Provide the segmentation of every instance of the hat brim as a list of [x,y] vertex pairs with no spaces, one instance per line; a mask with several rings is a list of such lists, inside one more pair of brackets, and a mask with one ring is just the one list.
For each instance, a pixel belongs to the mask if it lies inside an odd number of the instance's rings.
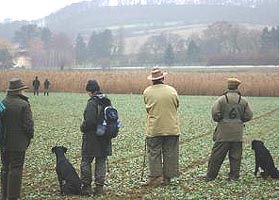
[[30,88],[27,86],[22,86],[22,87],[14,89],[8,89],[5,91],[9,92],[18,91],[28,89]]
[[151,81],[156,80],[158,80],[164,78],[167,74],[167,72],[163,72],[163,75],[159,76],[160,77],[153,78],[152,75],[150,75],[146,78],[149,80],[153,80]]

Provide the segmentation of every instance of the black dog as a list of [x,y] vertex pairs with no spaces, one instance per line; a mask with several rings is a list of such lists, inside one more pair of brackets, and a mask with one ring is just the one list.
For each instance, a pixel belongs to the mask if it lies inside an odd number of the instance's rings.
[[255,170],[254,175],[256,176],[259,169],[260,167],[263,171],[262,173],[261,171],[261,176],[264,178],[270,177],[275,179],[279,179],[279,172],[275,166],[274,163],[273,159],[268,149],[265,147],[263,142],[259,140],[253,140],[252,143],[252,148],[255,152]]
[[66,154],[67,148],[63,146],[56,146],[52,148],[52,152],[56,154],[56,170],[60,187],[60,191],[61,195],[80,195],[81,193],[81,182],[79,177],[73,166],[65,156],[65,152]]

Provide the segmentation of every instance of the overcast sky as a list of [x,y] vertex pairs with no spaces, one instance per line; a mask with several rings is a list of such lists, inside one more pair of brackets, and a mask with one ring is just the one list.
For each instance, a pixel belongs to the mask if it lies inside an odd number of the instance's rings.
[[32,20],[42,18],[66,6],[76,2],[84,1],[86,0],[0,0],[0,22],[1,22],[5,19],[9,18],[13,20]]

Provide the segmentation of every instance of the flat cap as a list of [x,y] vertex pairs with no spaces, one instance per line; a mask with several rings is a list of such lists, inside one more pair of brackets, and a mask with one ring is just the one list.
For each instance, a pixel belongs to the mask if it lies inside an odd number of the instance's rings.
[[233,78],[228,78],[227,83],[228,81],[228,88],[237,88],[241,83],[241,81],[239,79],[235,78],[231,77]]

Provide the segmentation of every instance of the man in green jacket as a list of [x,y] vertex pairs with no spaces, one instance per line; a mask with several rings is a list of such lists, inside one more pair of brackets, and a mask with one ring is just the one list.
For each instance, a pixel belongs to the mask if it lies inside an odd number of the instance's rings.
[[242,143],[244,123],[250,121],[253,115],[249,104],[246,98],[241,96],[238,87],[240,85],[241,81],[235,78],[228,78],[228,89],[225,94],[218,98],[214,104],[212,110],[212,117],[214,121],[218,123],[214,133],[213,140],[215,142],[212,151],[208,164],[208,169],[206,177],[207,181],[212,181],[217,177],[219,170],[228,152],[230,164],[229,180],[238,180],[240,175],[240,168],[242,152]]
[[20,198],[20,194],[22,179],[22,175],[25,156],[25,152],[29,145],[34,133],[34,125],[30,105],[28,101],[28,97],[23,94],[23,90],[27,89],[28,87],[24,85],[20,79],[15,78],[10,80],[6,98],[3,101],[4,106],[5,104],[6,109],[3,116],[3,120],[5,139],[5,143],[4,148],[1,149],[1,159],[2,163],[1,174],[1,183],[2,199],[15,200]]
[[180,130],[177,112],[179,105],[178,95],[176,91],[173,87],[167,85],[163,83],[166,73],[163,73],[159,68],[154,68],[148,79],[152,81],[153,85],[146,88],[143,93],[144,101],[147,113],[147,125],[146,138],[150,172],[148,185],[170,184],[171,178],[179,176],[178,175],[179,141]]

